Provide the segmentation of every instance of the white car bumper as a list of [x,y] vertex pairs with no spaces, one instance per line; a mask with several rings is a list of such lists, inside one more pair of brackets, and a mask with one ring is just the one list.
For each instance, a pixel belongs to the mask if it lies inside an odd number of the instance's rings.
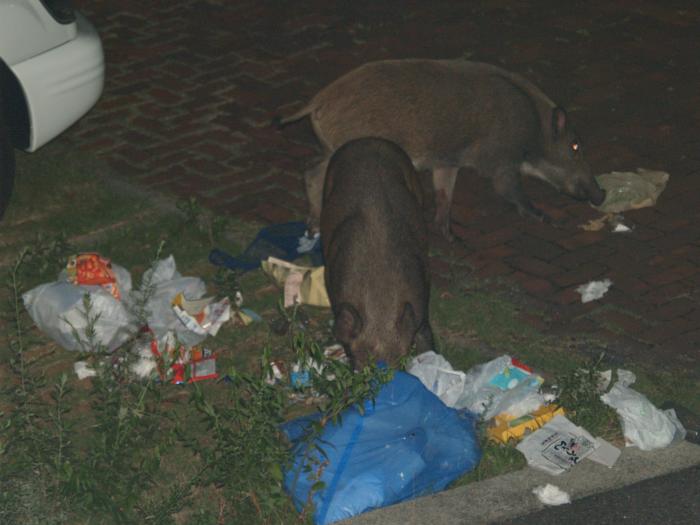
[[34,151],[55,137],[83,116],[97,101],[103,89],[104,77],[104,57],[100,38],[95,29],[86,18],[77,13],[77,35],[75,39],[10,67],[22,86],[29,110],[30,134],[28,151]]

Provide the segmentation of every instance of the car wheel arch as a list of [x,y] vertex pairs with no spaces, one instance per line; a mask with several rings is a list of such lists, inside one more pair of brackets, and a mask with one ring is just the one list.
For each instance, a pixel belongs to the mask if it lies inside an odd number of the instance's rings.
[[4,116],[5,124],[9,133],[12,143],[15,148],[25,150],[29,148],[30,140],[30,121],[29,110],[22,86],[19,81],[10,68],[6,64],[0,57],[0,102],[4,106],[0,109]]

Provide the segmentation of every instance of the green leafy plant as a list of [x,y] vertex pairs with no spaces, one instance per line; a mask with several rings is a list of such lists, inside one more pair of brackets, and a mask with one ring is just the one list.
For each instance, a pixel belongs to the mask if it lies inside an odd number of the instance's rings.
[[619,427],[615,411],[603,403],[599,398],[602,392],[603,378],[601,374],[605,354],[601,353],[598,357],[590,361],[586,366],[574,369],[565,374],[560,375],[555,379],[558,401],[567,411],[567,417],[590,432],[595,435],[612,436],[619,434]]

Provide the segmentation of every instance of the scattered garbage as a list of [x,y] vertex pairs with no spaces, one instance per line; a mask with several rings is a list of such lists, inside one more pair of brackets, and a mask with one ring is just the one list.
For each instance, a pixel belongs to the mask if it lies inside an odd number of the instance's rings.
[[196,300],[187,300],[181,292],[175,296],[171,304],[176,315],[183,324],[191,331],[199,335],[206,336],[208,335],[215,336],[223,323],[230,319],[230,303],[228,298],[224,298],[218,302],[214,302],[214,298],[212,297]]
[[582,303],[585,303],[602,298],[607,292],[612,284],[611,279],[605,279],[601,281],[592,281],[584,285],[577,287],[576,291],[580,293]]
[[500,414],[495,416],[492,423],[487,429],[487,434],[492,441],[504,444],[511,444],[515,443],[544,425],[555,416],[565,414],[563,407],[551,404],[542,406],[533,412],[519,417],[514,417],[506,413]]
[[[173,256],[157,261],[153,267],[144,272],[142,289],[132,290],[131,276],[126,269],[95,253],[86,253],[69,258],[67,268],[59,274],[57,281],[40,285],[24,294],[23,299],[27,311],[39,329],[67,350],[91,351],[98,347],[113,351],[134,337],[141,327],[136,325],[135,310],[140,306],[147,312],[146,323],[156,339],[162,339],[171,331],[186,348],[199,344],[209,335],[215,335],[223,323],[230,318],[230,305],[228,297],[216,302],[211,298],[203,298],[207,288],[199,277],[183,277],[177,270]],[[89,324],[94,335],[88,342],[86,332]]]
[[575,425],[564,416],[558,414],[541,428],[524,438],[516,447],[526,458],[528,465],[551,474],[557,475],[569,470],[584,458],[592,453],[596,445],[596,439],[584,429]]
[[[311,360],[304,363],[294,363],[290,371],[289,376],[291,386],[295,388],[302,388],[310,386],[311,382],[311,370],[313,370],[318,374],[324,374],[325,366],[321,363]],[[336,344],[324,348],[324,361],[330,360],[342,362],[348,364],[348,359],[342,345]],[[336,377],[331,373],[326,373],[327,380],[332,380]]]
[[666,447],[685,438],[685,430],[677,417],[674,409],[662,410],[657,408],[642,394],[629,387],[636,381],[636,376],[630,371],[619,369],[617,372],[618,380],[609,391],[599,397],[603,402],[616,410],[622,421],[623,433],[628,446],[636,446],[642,450],[651,450]]
[[87,361],[76,361],[74,364],[74,370],[79,379],[82,380],[88,377],[92,377],[96,375],[96,371],[92,368],[89,367]]
[[144,309],[148,312],[147,323],[157,339],[161,339],[169,332],[173,332],[177,338],[186,348],[199,344],[207,337],[206,333],[196,332],[182,322],[173,307],[173,301],[180,294],[188,300],[195,300],[202,299],[207,291],[204,281],[198,277],[182,276],[177,270],[174,257],[171,255],[156,262],[153,267],[145,271],[142,278],[142,283],[146,283],[148,289],[135,290],[130,294],[129,301],[134,302],[144,299],[145,293],[147,301]]
[[314,266],[319,266],[323,265],[320,239],[318,235],[308,236],[307,225],[302,222],[291,222],[266,227],[260,230],[256,237],[241,255],[235,257],[219,249],[213,249],[209,255],[209,259],[212,264],[234,270],[249,271],[260,267],[261,263],[269,257],[273,257],[287,261],[292,261],[308,253]]
[[608,225],[613,233],[624,233],[631,232],[632,228],[623,223],[624,218],[622,215],[615,213],[607,213],[597,218],[593,219],[578,227],[586,231],[600,231]]
[[255,312],[247,308],[240,308],[233,313],[232,317],[235,323],[243,326],[247,326],[255,322],[261,322],[262,320],[261,316]]
[[[448,408],[413,375],[395,371],[393,379],[382,387],[374,402],[367,400],[362,414],[355,406],[342,412],[340,424],[327,423],[318,441],[324,454],[306,445],[304,439],[317,415],[304,417],[286,423],[282,428],[294,445],[292,466],[284,473],[284,487],[291,495],[297,509],[301,510],[310,500],[314,505],[314,523],[323,525],[351,517],[366,511],[442,490],[452,481],[475,467],[481,458],[473,414]],[[317,461],[317,468],[305,469],[310,458]],[[325,484],[319,490],[318,480]]]
[[324,277],[324,266],[310,267],[299,266],[277,258],[270,257],[261,263],[262,269],[280,285],[284,287],[284,308],[300,304],[305,304],[315,306],[330,307],[330,302],[326,291]]
[[596,176],[597,183],[606,191],[606,197],[603,203],[595,208],[606,213],[619,213],[627,210],[653,206],[665,188],[670,176],[667,172],[647,170],[638,168],[636,172],[619,172],[615,171]]
[[551,506],[555,506],[572,503],[569,494],[553,484],[547,484],[543,486],[538,486],[532,491],[543,504]]
[[486,420],[505,412],[514,417],[520,417],[537,409],[553,398],[540,393],[539,389],[543,381],[542,377],[533,373],[531,369],[517,360],[505,355],[486,363],[475,366],[467,372],[455,371],[449,362],[430,350],[414,358],[406,371],[419,378],[424,385],[442,400],[447,406],[459,409],[466,408]]

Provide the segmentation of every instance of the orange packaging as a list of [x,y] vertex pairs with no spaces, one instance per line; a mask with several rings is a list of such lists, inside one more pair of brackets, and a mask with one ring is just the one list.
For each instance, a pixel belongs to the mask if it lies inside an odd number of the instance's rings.
[[107,290],[117,299],[121,298],[116,282],[116,278],[112,268],[110,259],[102,257],[97,253],[84,253],[69,257],[66,269],[68,274],[68,278],[71,283],[81,285],[98,285],[102,286]]

